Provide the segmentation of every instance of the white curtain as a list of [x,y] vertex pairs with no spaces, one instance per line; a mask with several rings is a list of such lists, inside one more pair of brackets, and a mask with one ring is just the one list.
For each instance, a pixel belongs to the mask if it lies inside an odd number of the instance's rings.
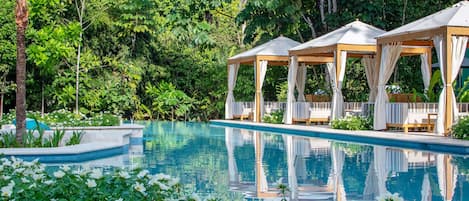
[[382,46],[382,51],[380,65],[378,85],[378,92],[376,98],[374,110],[374,130],[381,130],[386,129],[386,104],[388,101],[388,97],[386,93],[385,86],[392,74],[396,64],[400,56],[402,49],[401,43],[395,43],[386,45]]
[[[336,70],[335,63],[326,63],[327,68],[329,76],[330,81],[330,85],[333,92],[333,97],[331,105],[332,108],[334,104],[333,103],[334,97],[337,89],[336,74]],[[334,115],[334,111],[332,109],[331,111],[331,117],[335,116]]]
[[372,160],[369,165],[368,172],[367,170],[367,175],[365,181],[365,185],[363,193],[363,199],[370,200],[372,200],[378,197],[379,193],[377,173],[376,174],[374,163],[376,162]]
[[296,86],[298,92],[298,96],[297,101],[299,102],[303,102],[305,101],[305,97],[304,92],[306,79],[307,69],[305,64],[303,62],[301,66],[302,67],[299,67],[297,71]]
[[233,104],[235,101],[233,93],[234,88],[235,88],[238,70],[239,70],[239,63],[237,64],[231,64],[229,65],[228,78],[228,92],[225,105],[225,119],[232,119],[233,117]]
[[332,106],[331,110],[332,114],[331,119],[333,120],[342,118],[344,113],[343,108],[344,101],[341,89],[342,89],[342,84],[344,79],[347,57],[347,52],[345,51],[341,51],[340,54],[340,59],[341,63],[335,66],[339,65],[340,67],[339,75],[338,79],[338,83],[333,90]]
[[437,157],[437,172],[438,184],[440,189],[440,193],[445,201],[451,201],[453,196],[454,190],[456,186],[457,177],[458,171],[457,166],[453,166],[451,163],[449,156],[442,154],[438,154]]
[[[439,134],[443,134],[445,132],[444,127],[444,115],[449,111],[445,111],[446,107],[446,93],[451,93],[453,101],[453,121],[456,121],[458,114],[456,98],[453,90],[448,91],[448,87],[451,87],[451,84],[447,85],[445,84],[446,74],[446,69],[447,69],[445,61],[443,41],[445,39],[441,36],[434,36],[433,41],[436,51],[438,57],[443,84],[443,88],[439,98],[439,106],[437,122],[435,132]],[[452,59],[452,65],[451,78],[450,83],[453,83],[457,76],[464,57],[467,45],[468,37],[462,36],[453,36],[451,45],[452,51],[452,58],[446,58],[448,59]]]
[[377,177],[378,196],[382,196],[388,193],[386,186],[386,182],[388,174],[388,169],[386,166],[386,148],[381,146],[374,146],[374,152],[373,150],[374,156],[373,160],[374,162],[374,169],[376,173]]
[[428,173],[425,173],[424,176],[422,183],[421,196],[421,201],[430,201],[432,200],[431,195],[431,189],[429,180],[429,176]]
[[342,173],[344,162],[345,156],[344,152],[337,147],[333,145],[332,146],[332,163],[334,175],[335,184],[334,186],[336,199],[333,200],[339,200],[346,201],[346,194],[343,183]]
[[376,98],[378,84],[379,74],[379,69],[376,68],[376,60],[371,56],[366,56],[362,58],[362,63],[364,66],[368,85],[370,89],[369,97],[368,102],[374,102]]
[[428,53],[425,53],[420,55],[421,61],[421,71],[423,79],[424,89],[425,95],[428,90],[430,84],[431,76],[431,71],[430,67],[431,63],[430,64],[428,60],[429,56]]
[[293,141],[293,136],[289,135],[283,135],[283,138],[285,146],[287,158],[288,178],[288,185],[290,189],[291,194],[290,197],[291,200],[297,200],[298,196],[297,192],[297,188],[298,186],[296,173],[295,168],[296,170],[295,163],[296,155],[297,155],[295,147]]
[[238,182],[238,172],[236,162],[234,155],[234,150],[235,146],[234,139],[233,128],[227,127],[225,129],[225,143],[227,151],[228,157],[228,163],[229,181],[232,182]]
[[296,56],[292,56],[290,59],[290,64],[288,74],[288,82],[287,101],[286,110],[284,116],[284,123],[287,124],[292,124],[293,103],[294,102],[295,102],[294,92],[295,82],[297,76],[298,64],[298,60]]
[[[255,132],[254,139],[255,149],[255,153],[257,157],[258,153],[260,158],[257,158],[256,156],[256,170],[259,171],[260,179],[259,177],[259,182],[260,190],[262,192],[267,192],[268,190],[268,185],[266,176],[262,161],[263,161],[264,149],[265,143],[263,139],[263,135],[259,132]],[[257,170],[258,165],[259,165],[259,169]]]
[[[262,92],[263,82],[264,82],[267,69],[268,61],[260,61],[260,69],[259,82],[260,88],[260,109],[261,119],[264,113],[264,101]],[[257,77],[257,71],[256,62],[254,62],[254,71],[255,77]],[[254,116],[254,121],[258,121],[257,119],[256,110]],[[257,105],[256,100],[255,101],[255,105]],[[258,79],[254,79],[256,80]]]

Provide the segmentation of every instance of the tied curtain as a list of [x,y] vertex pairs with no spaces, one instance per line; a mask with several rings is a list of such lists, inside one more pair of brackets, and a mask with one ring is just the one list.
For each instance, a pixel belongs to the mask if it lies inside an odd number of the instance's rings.
[[386,104],[388,101],[388,95],[387,97],[385,86],[392,74],[394,70],[396,64],[400,56],[402,49],[401,43],[395,43],[391,44],[385,45],[382,48],[382,52],[381,57],[379,74],[378,87],[378,92],[376,97],[374,115],[374,125],[373,123],[374,130],[381,130],[386,129]]
[[300,102],[305,102],[305,97],[304,92],[306,79],[307,69],[305,64],[303,63],[300,68],[297,69],[296,86],[298,92],[298,96],[297,101]]
[[[327,66],[331,82],[331,86],[333,90],[333,94],[331,108],[331,120],[333,120],[338,119],[343,117],[343,104],[344,102],[342,93],[341,88],[342,90],[342,85],[345,74],[345,70],[347,57],[347,52],[345,51],[341,51],[340,53],[341,63],[339,64],[332,64],[332,65],[328,63]],[[336,74],[337,71],[336,65],[340,65],[339,73],[338,78]],[[335,53],[335,57],[337,56]]]
[[422,197],[421,201],[430,201],[432,200],[431,185],[430,187],[429,174],[427,173],[425,173],[424,176],[422,183],[421,196]]
[[[434,36],[433,41],[437,55],[443,82],[443,88],[439,98],[439,105],[437,123],[436,127],[435,132],[441,135],[445,133],[444,124],[445,114],[450,111],[446,111],[446,94],[450,92],[452,97],[453,111],[453,117],[452,121],[457,120],[458,112],[456,98],[451,84],[446,84],[446,77],[447,73],[445,69],[447,69],[445,60],[451,58],[445,58],[445,53],[443,50],[444,47],[443,42],[444,38],[441,36]],[[452,55],[452,62],[451,75],[451,79],[448,83],[453,83],[457,76],[464,57],[468,40],[468,37],[464,36],[452,36],[451,41]],[[445,45],[450,45],[449,43]]]
[[287,101],[286,110],[284,116],[284,123],[287,124],[292,124],[293,104],[294,101],[295,103],[294,91],[296,80],[298,68],[298,58],[295,56],[293,56],[289,59],[291,60],[289,69],[288,74],[288,82]]
[[237,75],[239,68],[239,63],[237,64],[231,64],[229,65],[228,78],[228,92],[225,104],[225,119],[233,119],[233,104],[235,101],[233,91],[235,87],[236,83]]
[[444,201],[451,201],[453,197],[454,192],[456,185],[458,172],[458,168],[451,163],[451,158],[447,155],[442,154],[438,154],[436,159],[437,167],[437,173],[438,185],[440,189],[440,193],[443,198]]
[[255,132],[254,136],[253,134],[255,147],[256,163],[256,172],[259,171],[260,178],[255,179],[260,183],[256,184],[260,186],[260,191],[263,192],[267,192],[268,190],[268,185],[266,176],[262,161],[263,159],[265,142],[264,142],[262,134],[259,132]]
[[376,70],[376,60],[371,56],[366,56],[362,58],[362,63],[364,66],[368,85],[370,89],[370,93],[369,95],[368,102],[375,102],[377,93],[378,82],[379,76],[379,72],[377,68]]
[[[260,61],[260,73],[259,77],[260,93],[260,107],[261,119],[264,113],[264,101],[263,97],[262,92],[263,83],[265,79],[265,77],[267,70],[268,61],[263,61]],[[257,69],[256,62],[254,62],[254,65],[255,77],[257,77]],[[254,121],[259,121],[261,120],[257,120],[257,115],[254,115]],[[253,113],[255,114],[258,112],[256,111]],[[257,104],[255,101],[255,105],[257,105]],[[258,100],[254,100],[256,101]]]
[[332,152],[332,165],[334,177],[334,184],[335,192],[336,192],[335,196],[337,196],[335,200],[346,200],[346,193],[344,187],[342,175],[343,166],[345,158],[345,153],[336,146],[331,145],[333,154]]
[[232,182],[238,182],[238,172],[236,162],[234,155],[235,141],[234,143],[235,138],[234,137],[233,128],[226,127],[225,130],[225,143],[227,151],[228,157],[228,161],[229,181]]
[[290,199],[295,200],[299,199],[298,198],[298,194],[297,190],[298,186],[296,172],[295,160],[297,155],[297,152],[294,145],[294,141],[293,136],[289,135],[283,135],[283,138],[287,155],[287,159],[288,177],[288,185],[290,189],[291,195],[290,194]]
[[374,156],[373,160],[374,162],[374,170],[376,173],[377,178],[376,176],[377,181],[376,182],[378,189],[378,196],[382,196],[387,194],[389,193],[387,190],[386,186],[386,182],[388,175],[388,169],[386,166],[386,148],[381,146],[374,146],[373,150]]
[[421,71],[423,79],[424,89],[424,94],[427,94],[427,92],[429,88],[431,77],[431,71],[430,66],[431,64],[428,59],[429,57],[428,53],[423,53],[425,54],[420,55],[421,61]]

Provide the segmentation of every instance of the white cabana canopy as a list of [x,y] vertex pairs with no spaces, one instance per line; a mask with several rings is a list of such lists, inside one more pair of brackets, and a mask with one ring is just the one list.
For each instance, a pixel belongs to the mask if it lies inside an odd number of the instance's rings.
[[233,90],[236,84],[236,78],[240,63],[241,64],[253,64],[255,71],[255,83],[256,87],[255,104],[255,110],[254,121],[260,122],[261,118],[261,106],[263,102],[262,93],[262,85],[264,80],[268,65],[274,66],[279,65],[288,65],[288,50],[300,44],[300,43],[286,37],[281,36],[268,42],[254,48],[236,55],[228,59],[228,93],[225,105],[225,118],[229,119],[233,118],[232,107],[234,100]]
[[[380,57],[381,63],[380,67],[381,71],[391,69],[394,67],[391,57],[397,59],[396,55],[400,51],[393,51],[399,49],[399,46],[406,45],[431,47],[434,46],[437,54],[442,74],[442,79],[444,84],[442,92],[440,96],[438,118],[436,128],[436,132],[442,134],[448,134],[454,120],[457,119],[456,103],[452,83],[457,76],[466,50],[469,33],[469,1],[461,1],[453,6],[393,30],[381,35],[377,38],[378,50],[378,57]],[[375,105],[375,119],[374,126],[376,130],[383,129],[383,113],[384,104]],[[377,110],[382,111],[377,116]]]
[[[329,33],[290,49],[289,53],[292,58],[289,74],[296,74],[295,69],[298,69],[298,62],[302,61],[301,57],[309,56],[317,59],[316,63],[323,64],[328,63],[333,68],[329,70],[331,81],[331,85],[333,89],[332,108],[332,119],[339,118],[343,116],[343,97],[341,92],[342,84],[344,78],[346,61],[347,57],[351,57],[360,58],[369,55],[374,55],[376,51],[376,42],[375,37],[381,34],[385,33],[385,31],[364,23],[357,20]],[[287,98],[287,109],[285,117],[285,123],[292,124],[292,113],[291,108],[294,101],[293,92],[295,83],[294,76],[289,76],[292,80],[289,79],[289,90]],[[373,74],[374,65],[370,65],[368,71]],[[332,62],[323,58],[334,58]],[[375,84],[369,83],[371,90]],[[372,64],[375,62],[368,62],[367,63]],[[305,86],[298,86],[301,88]],[[313,62],[310,58],[310,62]]]

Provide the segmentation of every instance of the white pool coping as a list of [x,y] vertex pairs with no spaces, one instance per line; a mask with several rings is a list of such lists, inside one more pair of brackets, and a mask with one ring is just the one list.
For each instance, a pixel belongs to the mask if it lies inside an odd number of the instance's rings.
[[[66,155],[78,155],[87,153],[120,148],[130,145],[131,138],[142,138],[144,126],[140,125],[125,125],[119,126],[93,127],[73,127],[57,128],[66,130],[66,135],[63,140],[69,139],[72,131],[76,130],[85,132],[82,139],[82,143],[77,145],[66,146],[46,148],[0,148],[0,154],[11,156],[43,156]],[[52,131],[47,131],[46,134],[50,136]]]
[[[354,136],[363,138],[363,137],[372,139],[387,140],[401,141],[401,142],[421,144],[436,145],[441,145],[451,147],[461,147],[467,150],[469,154],[469,140],[461,140],[448,137],[440,136],[435,135],[437,134],[422,132],[410,132],[406,134],[402,132],[376,131],[356,131],[342,130],[329,128],[329,126],[313,125],[309,126],[301,125],[273,124],[263,123],[258,123],[245,121],[227,120],[212,120],[209,122],[231,124],[245,126],[249,127],[252,126],[254,130],[255,127],[262,128],[267,128],[274,131],[275,133],[275,129],[288,129],[297,132],[313,132],[330,134],[354,137]],[[278,132],[282,132],[281,130]]]

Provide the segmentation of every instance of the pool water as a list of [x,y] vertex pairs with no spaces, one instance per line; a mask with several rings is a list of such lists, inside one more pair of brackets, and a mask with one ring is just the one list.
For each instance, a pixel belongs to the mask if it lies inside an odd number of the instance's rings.
[[[164,173],[180,178],[183,184],[204,197],[216,197],[222,200],[243,200],[247,198],[254,200],[279,200],[284,197],[289,200],[372,200],[389,193],[397,193],[405,200],[426,200],[430,201],[449,200],[461,201],[469,199],[469,157],[400,148],[348,143],[316,138],[296,136],[217,126],[201,123],[175,122],[138,122],[145,125],[143,146],[132,146],[128,154],[115,157],[99,164],[104,166],[120,160],[123,166],[143,167],[154,173]],[[282,185],[288,188],[282,193]]]

